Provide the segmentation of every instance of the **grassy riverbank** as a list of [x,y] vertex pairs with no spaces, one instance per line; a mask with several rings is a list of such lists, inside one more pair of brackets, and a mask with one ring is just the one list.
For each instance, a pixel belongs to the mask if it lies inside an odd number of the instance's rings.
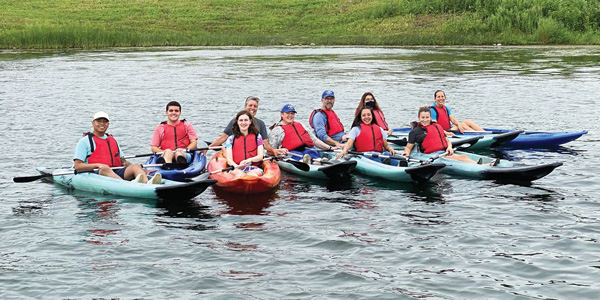
[[0,48],[40,48],[44,49],[146,46],[227,45],[274,45],[295,44],[338,45],[429,45],[544,44],[600,44],[600,0],[392,0],[370,1],[348,0],[268,0],[246,1],[214,0],[57,0],[53,1],[41,0],[20,1],[3,0],[0,22]]

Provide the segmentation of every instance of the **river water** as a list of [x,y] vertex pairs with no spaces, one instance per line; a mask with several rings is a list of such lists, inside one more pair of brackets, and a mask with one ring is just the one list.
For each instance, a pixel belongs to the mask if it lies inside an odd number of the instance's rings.
[[[600,294],[600,229],[598,125],[597,92],[600,80],[600,47],[228,47],[212,48],[115,49],[98,51],[0,51],[1,152],[5,154],[0,164],[0,294],[5,299],[117,298],[122,299],[391,299],[430,298],[436,299],[529,298],[594,299]],[[257,116],[270,125],[279,120],[279,108],[290,102],[298,111],[297,120],[306,122],[311,110],[320,106],[320,94],[327,88],[336,91],[335,109],[348,127],[362,92],[373,91],[392,127],[404,127],[415,118],[418,106],[432,104],[434,90],[445,89],[450,107],[459,119],[470,118],[489,127],[557,131],[589,130],[589,134],[558,149],[487,152],[492,155],[533,164],[563,162],[552,174],[528,186],[436,176],[430,183],[420,185],[392,183],[354,175],[348,182],[326,183],[284,175],[281,184],[272,195],[250,197],[223,195],[210,188],[188,203],[164,203],[68,191],[48,182],[12,183],[12,177],[34,175],[36,166],[70,166],[74,145],[84,132],[91,130],[91,114],[103,109],[112,117],[109,132],[116,136],[126,155],[148,153],[153,127],[164,119],[164,105],[174,99],[183,105],[182,117],[193,123],[202,140],[213,140],[250,95],[262,98]]]

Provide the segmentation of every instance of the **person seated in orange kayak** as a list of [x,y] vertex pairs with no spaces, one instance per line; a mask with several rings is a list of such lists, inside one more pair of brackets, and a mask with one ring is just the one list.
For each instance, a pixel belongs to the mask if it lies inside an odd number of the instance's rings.
[[315,147],[326,150],[338,149],[340,147],[334,147],[327,144],[316,137],[309,129],[299,122],[295,122],[296,111],[293,105],[287,104],[280,110],[281,120],[273,126],[269,135],[269,142],[274,149],[281,150],[277,152],[284,154],[293,153],[292,159],[298,160],[302,159],[306,163],[310,164],[312,159],[320,159],[319,152],[312,148]]
[[[427,154],[439,151],[445,151],[448,153],[443,157],[450,159],[472,163],[479,163],[472,160],[466,155],[455,154],[451,142],[445,133],[441,125],[436,123],[431,120],[431,113],[429,107],[421,106],[418,112],[418,118],[419,122],[417,126],[409,132],[408,140],[402,155],[408,158],[415,144],[417,144],[420,151]],[[496,160],[488,165],[496,165],[500,160]]]
[[374,96],[371,92],[365,92],[362,96],[358,106],[355,112],[355,117],[360,114],[363,107],[367,107],[373,109],[373,116],[379,126],[389,135],[393,133],[393,131],[388,125],[386,121],[383,113],[377,101]]
[[167,120],[161,123],[155,127],[151,142],[151,151],[155,153],[163,152],[162,156],[157,161],[157,163],[172,163],[174,158],[176,162],[181,163],[191,162],[191,154],[186,152],[189,149],[193,149],[197,148],[197,141],[198,137],[192,125],[184,119],[180,121],[181,109],[181,105],[176,101],[171,101],[166,106],[166,112]]
[[236,168],[229,173],[237,176],[241,176],[247,174],[258,176],[263,175],[263,170],[258,166],[263,160],[264,151],[263,140],[256,125],[252,114],[246,110],[239,111],[235,118],[235,122],[232,127],[233,134],[229,137],[223,145],[225,147],[224,154],[228,165]]
[[[430,107],[431,119],[439,124],[446,131],[459,131],[462,133],[465,131],[484,131],[484,129],[480,126],[471,120],[467,120],[460,122],[453,116],[449,108],[445,105],[446,97],[444,91],[438,89],[434,94],[434,98],[435,102],[433,106]],[[450,135],[454,135],[453,133],[449,133]]]
[[[388,151],[387,155],[395,155],[395,150],[387,143],[387,133],[377,124],[377,120],[373,116],[373,109],[368,107],[364,107],[360,109],[360,114],[356,115],[352,124],[351,129],[348,135],[348,141],[336,158],[344,157],[350,149],[354,146],[358,152],[376,152],[380,154],[386,150]],[[385,161],[389,164],[398,165],[398,160],[390,161]],[[371,157],[367,158],[377,161],[382,162],[381,158]]]
[[[98,174],[104,176],[111,177],[117,179],[131,180],[135,178],[135,181],[141,183],[148,183],[147,174],[157,170],[144,170],[140,164],[132,164],[125,159],[120,147],[114,137],[106,133],[109,127],[109,116],[104,112],[97,112],[93,117],[92,121],[93,131],[86,133],[84,137],[80,139],[76,146],[74,154],[74,169],[80,171],[98,169]],[[160,183],[162,178],[161,174],[157,172],[149,183]],[[113,167],[124,167],[116,170],[110,169]]]

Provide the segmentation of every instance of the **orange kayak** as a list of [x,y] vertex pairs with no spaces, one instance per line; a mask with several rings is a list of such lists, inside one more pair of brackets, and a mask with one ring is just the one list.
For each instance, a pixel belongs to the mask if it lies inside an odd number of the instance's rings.
[[[264,170],[264,174],[261,176],[247,175],[236,177],[227,172],[220,172],[210,175],[210,178],[218,181],[215,185],[231,193],[252,194],[267,192],[271,190],[278,185],[281,179],[281,172],[276,162],[270,161],[263,161],[260,167]],[[208,165],[208,172],[223,169],[228,167],[226,160],[222,152],[221,151],[213,155]]]

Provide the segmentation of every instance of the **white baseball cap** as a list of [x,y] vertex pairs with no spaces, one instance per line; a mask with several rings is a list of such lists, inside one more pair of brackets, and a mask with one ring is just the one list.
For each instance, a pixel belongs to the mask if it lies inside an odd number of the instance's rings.
[[101,118],[106,118],[104,119],[110,120],[108,114],[104,113],[106,112],[99,111],[101,112],[98,112],[93,115],[93,120],[91,121],[94,121]]

